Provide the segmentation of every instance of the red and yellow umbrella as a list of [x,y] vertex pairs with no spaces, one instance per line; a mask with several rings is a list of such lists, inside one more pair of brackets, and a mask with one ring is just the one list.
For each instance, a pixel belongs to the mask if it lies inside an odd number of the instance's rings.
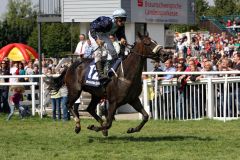
[[37,59],[38,57],[38,55],[36,51],[32,48],[31,47],[24,44],[18,43],[14,43],[4,46],[0,51],[0,61],[1,61],[6,57],[13,61],[19,61],[26,60],[27,62],[32,59]]

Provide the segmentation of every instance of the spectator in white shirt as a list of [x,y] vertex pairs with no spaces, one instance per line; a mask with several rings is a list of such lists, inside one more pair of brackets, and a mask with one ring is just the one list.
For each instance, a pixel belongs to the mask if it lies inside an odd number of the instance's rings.
[[[18,64],[17,62],[13,62],[13,64],[11,68],[10,69],[10,74],[13,75],[19,75],[19,71]],[[18,82],[18,78],[10,78],[9,81],[11,83],[13,83]]]
[[114,35],[110,34],[109,37],[109,38],[112,42],[117,54],[121,53],[120,52],[120,44],[116,41],[116,37]]
[[80,55],[80,57],[83,57],[85,51],[84,50],[86,45],[86,41],[85,36],[84,34],[80,34],[79,39],[80,40],[75,50],[75,53],[73,54]]

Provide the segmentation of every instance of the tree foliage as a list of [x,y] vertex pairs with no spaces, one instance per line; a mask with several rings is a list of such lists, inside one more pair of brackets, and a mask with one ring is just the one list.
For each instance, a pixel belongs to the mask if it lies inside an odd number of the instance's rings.
[[8,34],[7,41],[10,42],[17,42],[26,43],[27,40],[34,27],[36,20],[36,13],[34,10],[33,12],[31,0],[9,0],[8,4],[8,8],[5,20],[4,20],[7,26],[5,29]]
[[[31,46],[37,50],[38,48],[38,32],[36,20],[37,16],[37,12],[33,7],[31,0],[8,0],[7,13],[1,22],[0,20],[0,48],[10,43],[18,42],[22,43],[26,43]],[[55,23],[50,23],[46,24],[42,24],[42,53],[45,53],[47,57],[54,56],[65,56],[60,54],[64,52],[70,52],[71,48],[71,37],[70,26],[69,24]],[[78,43],[79,27],[74,26],[72,46],[75,48],[77,41]]]
[[196,24],[200,23],[199,22],[201,17],[206,14],[206,13],[209,9],[210,7],[207,1],[205,0],[196,0]]
[[69,51],[70,50],[70,46],[71,36],[69,31],[69,27],[65,24],[58,24],[54,23],[52,24],[47,26],[44,30],[46,34],[44,35],[43,36],[43,48],[46,53],[50,56],[59,55],[59,52],[65,51]]
[[176,31],[183,32],[190,31],[191,29],[196,30],[201,29],[199,28],[200,18],[203,16],[213,16],[218,18],[219,19],[224,16],[229,16],[233,15],[236,16],[240,16],[240,1],[238,0],[214,0],[214,6],[209,6],[208,2],[205,0],[196,0],[196,25],[171,25],[171,27],[170,28]]
[[[43,52],[46,57],[60,57],[64,56],[64,53],[69,52],[70,52],[71,48],[71,27],[69,24],[55,23],[45,23],[43,24],[42,25],[41,37],[42,39],[42,54]],[[29,36],[28,44],[36,49],[37,49],[38,41],[38,31],[36,27],[32,33],[30,37]],[[72,45],[75,47],[78,40],[78,32],[75,28],[73,31],[73,43]]]
[[218,17],[234,15],[240,15],[240,4],[239,0],[214,0],[214,6],[210,7],[210,9],[208,10],[206,15]]

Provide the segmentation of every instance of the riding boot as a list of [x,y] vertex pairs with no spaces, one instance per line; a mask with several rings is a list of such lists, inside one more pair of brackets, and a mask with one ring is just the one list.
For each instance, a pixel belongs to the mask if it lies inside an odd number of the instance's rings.
[[99,77],[99,80],[101,84],[107,84],[105,83],[109,82],[109,80],[110,80],[108,76],[104,74],[102,62],[101,61],[97,61],[99,62],[96,62],[96,69],[98,73]]

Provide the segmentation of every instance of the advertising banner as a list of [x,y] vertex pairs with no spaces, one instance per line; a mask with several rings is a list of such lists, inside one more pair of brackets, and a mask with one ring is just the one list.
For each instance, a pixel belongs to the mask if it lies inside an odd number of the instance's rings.
[[131,3],[131,20],[132,22],[155,23],[160,23],[179,24],[194,24],[195,22],[195,0],[132,0]]

